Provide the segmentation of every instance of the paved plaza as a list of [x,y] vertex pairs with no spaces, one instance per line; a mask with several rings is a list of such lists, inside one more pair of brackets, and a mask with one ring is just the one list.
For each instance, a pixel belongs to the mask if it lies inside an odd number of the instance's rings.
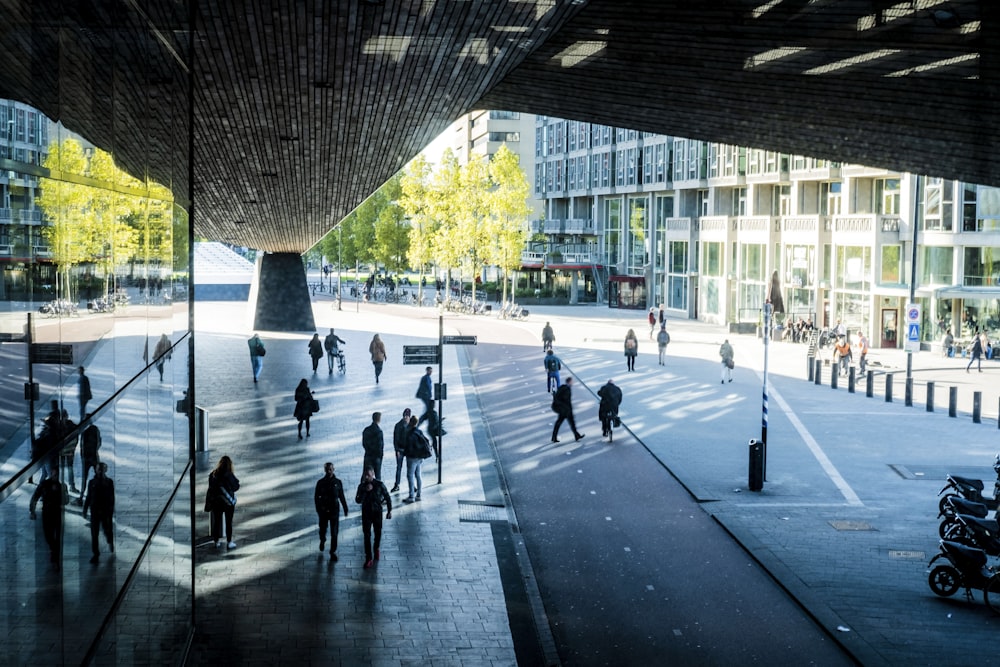
[[[380,562],[364,570],[360,517],[353,495],[362,467],[361,431],[379,409],[387,443],[404,407],[420,408],[414,394],[423,366],[402,365],[403,345],[436,343],[440,321],[434,308],[332,302],[319,295],[313,305],[320,334],[334,326],[347,343],[348,373],[311,373],[306,334],[263,334],[269,350],[259,384],[253,384],[247,353],[246,304],[197,304],[197,402],[210,415],[208,450],[199,456],[195,506],[203,502],[207,471],[224,454],[232,457],[241,482],[233,551],[210,545],[207,513],[196,514],[196,632],[191,664],[640,664],[645,649],[695,665],[782,660],[791,664],[982,664],[992,660],[991,640],[1000,621],[977,599],[937,599],[926,586],[926,563],[937,550],[936,495],[948,471],[992,481],[991,461],[998,450],[996,362],[985,361],[982,373],[965,373],[965,362],[921,352],[913,358],[913,406],[904,405],[905,353],[873,350],[875,396],[830,385],[828,365],[818,385],[807,380],[806,346],[773,342],[768,349],[768,478],[760,494],[747,491],[747,440],[761,437],[763,348],[761,340],[697,322],[671,320],[667,365],[659,368],[643,314],[589,306],[535,307],[526,322],[446,314],[445,334],[477,335],[477,347],[446,346],[444,360],[446,440],[441,462],[425,462],[422,502],[405,505],[405,474],[385,531]],[[539,334],[546,320],[555,326],[557,352],[576,381],[574,401],[583,441],[548,444],[552,420],[543,386]],[[341,520],[339,562],[319,550],[311,493],[325,461],[332,461],[349,497],[350,515]],[[720,582],[705,579],[684,560],[722,556],[722,547],[691,549],[682,527],[662,513],[684,507],[722,528],[721,538],[702,525],[698,540],[724,540],[737,549],[725,558],[764,573],[767,584],[729,573],[725,562],[708,569]],[[612,482],[625,465],[649,491],[635,516],[647,525],[639,534],[627,528],[612,497],[584,512],[603,477]],[[623,424],[612,446],[599,438],[594,393],[610,376],[624,389]],[[292,392],[304,376],[322,405],[305,440],[296,438]],[[772,629],[733,637],[746,653],[713,643],[712,633],[737,627],[704,628],[732,611]],[[692,600],[702,603],[707,615],[694,626],[667,617],[642,616],[660,603],[646,597],[656,587],[673,586],[666,609],[680,615]],[[719,385],[718,344],[727,337],[737,350],[734,383]],[[376,331],[386,341],[389,357],[378,385],[366,349]],[[635,373],[626,373],[620,344],[628,327],[639,333],[640,351]],[[564,501],[539,508],[536,479],[557,488]],[[628,531],[632,566],[617,562],[615,528]],[[129,562],[128,517],[119,517],[119,565]],[[72,517],[73,553],[86,558],[84,530]],[[733,582],[736,601],[704,595],[726,581]],[[938,400],[933,413],[925,407],[926,382],[934,381]],[[971,418],[973,391],[981,391],[982,424]],[[884,398],[885,372],[893,372],[896,391],[891,403]],[[395,466],[390,453],[383,463],[383,478],[391,487]],[[617,639],[633,644],[608,653],[593,648]],[[957,388],[957,416],[947,416],[949,388]],[[608,581],[621,596],[611,601],[598,597]],[[4,530],[34,531],[38,526],[25,520]],[[598,603],[617,612],[584,611]],[[41,572],[43,561],[25,556]]]

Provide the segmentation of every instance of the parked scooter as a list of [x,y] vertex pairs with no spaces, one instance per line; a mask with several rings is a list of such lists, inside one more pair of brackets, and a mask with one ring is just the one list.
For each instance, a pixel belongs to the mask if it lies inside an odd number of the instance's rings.
[[938,596],[947,597],[954,595],[959,589],[964,587],[966,591],[966,598],[971,601],[972,597],[972,589],[982,589],[984,602],[994,613],[1000,614],[1000,573],[986,565],[987,557],[984,551],[947,540],[941,540],[939,553],[932,558],[928,565],[928,583],[932,591]]
[[939,536],[944,539],[952,528],[959,524],[954,517],[958,514],[962,514],[972,516],[979,518],[984,518],[988,516],[989,511],[986,505],[968,500],[956,495],[947,495],[943,500],[943,509],[939,513],[938,518],[943,518],[939,526]]
[[985,505],[990,510],[996,510],[1000,502],[1000,454],[997,454],[993,468],[998,478],[994,483],[994,497],[983,496],[984,484],[982,480],[947,474],[947,483],[938,495],[948,492],[939,503],[939,510],[941,514],[945,514],[945,500],[950,496],[958,495],[968,500]]
[[954,518],[954,526],[946,532],[945,539],[983,550],[987,555],[1000,557],[1000,527],[994,518],[981,518],[968,515],[958,514]]

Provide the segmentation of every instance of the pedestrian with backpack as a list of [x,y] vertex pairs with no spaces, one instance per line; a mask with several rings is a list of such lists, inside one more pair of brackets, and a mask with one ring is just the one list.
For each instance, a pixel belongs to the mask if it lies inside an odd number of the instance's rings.
[[664,323],[660,328],[660,330],[657,335],[657,340],[659,355],[659,365],[665,365],[665,357],[667,346],[671,340],[669,334],[666,330]]
[[547,372],[546,382],[547,392],[554,393],[561,385],[560,371],[561,369],[561,361],[550,348],[546,353],[542,363]]

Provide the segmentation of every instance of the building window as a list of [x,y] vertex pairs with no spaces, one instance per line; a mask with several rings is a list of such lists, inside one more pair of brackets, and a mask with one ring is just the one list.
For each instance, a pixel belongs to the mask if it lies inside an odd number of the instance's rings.
[[842,209],[842,182],[825,182],[820,184],[820,195],[821,215],[836,216],[841,215]]
[[605,201],[605,249],[607,256],[609,266],[618,266],[620,259],[620,249],[622,222],[621,219],[621,211],[622,203],[620,198],[610,199]]
[[964,266],[963,285],[970,286],[995,286],[1000,285],[1000,248],[988,247],[966,247],[963,252],[964,258]]
[[963,231],[976,231],[977,193],[976,185],[966,184],[963,187],[963,195],[962,208],[963,222],[962,227]]
[[954,247],[947,247],[921,246],[921,272],[920,285],[939,285],[944,286],[953,284],[953,269]]
[[871,289],[871,249],[866,246],[837,246],[836,288],[840,289],[856,291],[867,291]]
[[881,249],[881,262],[880,282],[883,284],[897,284],[902,283],[902,250],[900,245],[883,245]]
[[687,310],[688,304],[688,241],[670,241],[669,246],[669,263],[667,279],[667,306],[672,309]]
[[699,216],[709,216],[709,192],[706,188],[697,190],[697,195]]
[[723,276],[723,242],[703,242],[704,254],[704,258],[702,266],[702,271],[704,275],[714,277],[719,277]]
[[489,111],[489,118],[495,120],[516,120],[520,118],[519,112],[507,111]]
[[952,195],[952,183],[938,178],[925,178],[924,194],[923,229],[933,231],[952,231],[953,208]]
[[885,215],[899,215],[900,211],[900,179],[877,179],[875,182],[875,196],[876,212]]
[[489,134],[489,140],[493,142],[502,142],[515,143],[520,141],[520,136],[519,132],[501,132],[491,131]]

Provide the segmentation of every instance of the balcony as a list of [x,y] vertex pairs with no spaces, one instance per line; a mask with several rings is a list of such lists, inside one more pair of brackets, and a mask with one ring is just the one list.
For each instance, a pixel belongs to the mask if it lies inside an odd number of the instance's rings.
[[12,208],[0,208],[0,224],[12,224],[13,220]]
[[578,219],[577,218],[564,220],[563,233],[567,234],[588,235],[595,235],[595,230],[594,221],[591,219]]
[[533,235],[533,234],[544,233],[544,221],[536,219],[529,221],[529,233]]
[[544,220],[543,233],[550,235],[561,234],[563,221],[558,219],[554,220]]
[[28,225],[37,225],[41,224],[41,211],[35,210],[21,210],[19,213],[20,223]]
[[50,246],[32,246],[32,253],[34,257],[43,258],[52,258],[52,253]]
[[542,268],[545,263],[545,253],[540,251],[522,251],[521,256],[521,263],[523,268]]

